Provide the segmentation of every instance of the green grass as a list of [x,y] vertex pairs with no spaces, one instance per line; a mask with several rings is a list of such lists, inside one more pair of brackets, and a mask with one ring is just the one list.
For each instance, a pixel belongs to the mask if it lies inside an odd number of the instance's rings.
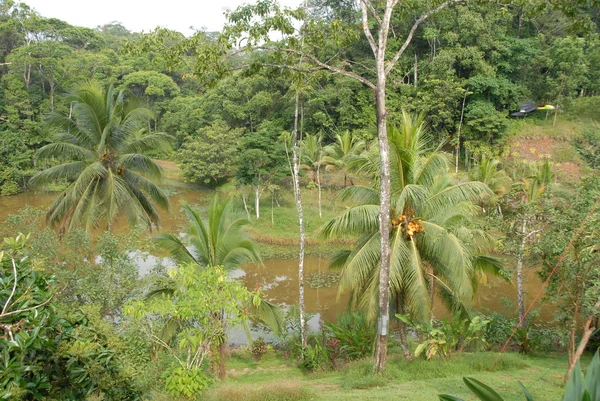
[[[299,228],[298,216],[292,190],[281,190],[278,196],[281,207],[275,206],[271,209],[271,199],[270,194],[263,195],[261,202],[261,218],[254,221],[250,229],[251,234],[257,241],[274,245],[297,245]],[[322,192],[322,216],[319,218],[318,201],[318,194],[316,189],[312,190],[302,187],[302,198],[303,212],[307,237],[306,237],[308,245],[317,245],[326,243],[322,239],[318,238],[317,233],[319,229],[325,222],[339,214],[345,207],[342,203],[336,200],[336,191],[324,188]],[[273,212],[273,220],[270,218]]]
[[462,376],[470,376],[482,381],[497,390],[507,401],[524,399],[520,390],[519,381],[524,383],[536,400],[561,400],[563,388],[562,379],[567,366],[565,355],[524,356],[514,353],[506,353],[489,369],[497,354],[487,352],[458,354],[447,360],[437,358],[431,361],[419,360],[410,362],[391,354],[385,375],[372,375],[371,370],[371,360],[364,360],[350,363],[338,371],[306,373],[295,366],[293,362],[279,358],[272,350],[258,363],[246,351],[235,353],[227,364],[229,378],[217,384],[206,395],[207,400],[238,400],[242,401],[273,400],[386,400],[437,401],[437,394],[448,393],[470,400],[475,400],[462,381]]

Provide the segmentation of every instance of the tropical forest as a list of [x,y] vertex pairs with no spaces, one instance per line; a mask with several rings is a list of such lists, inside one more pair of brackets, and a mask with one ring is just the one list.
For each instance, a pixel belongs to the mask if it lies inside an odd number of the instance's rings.
[[225,11],[226,24],[218,32],[200,28],[187,35],[164,27],[138,33],[115,21],[92,28],[74,25],[15,0],[0,0],[0,400],[165,401],[435,400],[450,401],[600,401],[600,23],[600,3],[596,0],[306,0],[291,8],[272,0],[249,0]]

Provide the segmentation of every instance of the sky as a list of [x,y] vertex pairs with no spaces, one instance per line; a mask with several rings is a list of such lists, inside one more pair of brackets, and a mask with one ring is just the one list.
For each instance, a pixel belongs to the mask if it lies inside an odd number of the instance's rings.
[[[193,32],[190,27],[197,29],[205,28],[209,31],[219,31],[225,23],[225,18],[223,14],[226,9],[233,9],[242,4],[255,2],[255,0],[107,0],[100,1],[83,0],[21,0],[32,7],[42,16],[57,18],[65,21],[72,25],[92,28],[115,21],[120,23],[133,32],[149,31],[159,26],[179,31],[187,35]],[[298,6],[303,0],[278,0],[281,5],[292,7]]]

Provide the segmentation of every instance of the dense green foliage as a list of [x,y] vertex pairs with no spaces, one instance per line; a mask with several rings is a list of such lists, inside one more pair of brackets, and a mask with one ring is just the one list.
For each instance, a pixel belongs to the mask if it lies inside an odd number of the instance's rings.
[[[227,176],[237,175],[244,184],[259,181],[257,170],[286,165],[280,160],[273,165],[256,151],[248,153],[244,149],[265,149],[248,135],[256,133],[274,143],[281,130],[290,130],[293,107],[289,90],[292,77],[280,69],[264,68],[263,64],[283,64],[284,60],[271,60],[266,53],[234,57],[232,68],[249,63],[252,74],[231,73],[218,82],[213,79],[224,72],[225,64],[213,68],[211,63],[224,39],[204,32],[186,40],[175,32],[160,30],[151,35],[135,35],[116,23],[93,29],[71,26],[60,20],[41,16],[25,5],[3,0],[0,10],[2,62],[7,62],[2,72],[1,93],[0,191],[6,195],[22,191],[28,184],[28,179],[41,167],[33,162],[35,151],[53,139],[42,126],[43,116],[52,111],[68,116],[72,99],[60,96],[84,80],[95,79],[103,87],[110,85],[147,100],[156,117],[149,125],[150,131],[165,132],[177,138],[176,150],[183,146],[181,154],[173,158],[183,166],[186,179],[208,185],[220,184]],[[453,138],[462,124],[462,142],[501,142],[507,125],[507,110],[515,109],[528,98],[566,108],[576,96],[599,95],[600,51],[593,8],[552,6],[533,1],[504,6],[486,2],[450,7],[428,19],[418,30],[398,68],[390,80],[389,105],[392,121],[402,108],[425,113],[436,138]],[[375,131],[374,107],[369,89],[346,77],[318,73],[312,77],[301,103],[301,131],[322,135],[324,146],[335,142],[338,134],[350,131],[365,139],[372,139]],[[372,62],[365,39],[355,27],[359,20],[359,12],[349,2],[336,4],[315,0],[305,14],[311,31],[310,45],[318,49],[317,55],[322,61],[334,55],[336,46],[344,48],[339,55],[357,72],[371,68]],[[395,31],[404,32],[406,24],[425,9],[426,3],[416,2],[413,8],[401,7],[391,22]],[[202,85],[206,79],[213,81],[213,86]],[[319,36],[319,31],[332,37]],[[193,52],[183,50],[196,47]]]
[[8,399],[38,400],[43,399],[69,400],[86,398],[92,394],[98,394],[106,400],[120,401],[141,399],[141,391],[135,385],[130,373],[126,369],[119,354],[113,349],[102,331],[93,326],[86,315],[77,311],[70,311],[57,303],[55,294],[58,289],[55,278],[36,267],[42,260],[33,258],[25,236],[21,235],[14,239],[5,239],[4,252],[0,252],[1,279],[0,284],[0,302],[3,306],[0,315],[0,346],[2,350],[0,354],[0,397]]
[[[227,374],[225,364],[236,366],[237,351],[255,364],[282,359],[309,372],[340,370],[341,383],[335,385],[348,391],[384,387],[394,381],[447,377],[454,366],[468,374],[489,369],[489,357],[469,353],[506,346],[525,354],[567,350],[573,368],[599,325],[600,277],[598,272],[600,40],[597,2],[522,0],[501,4],[487,1],[453,2],[432,15],[411,33],[410,28],[436,1],[400,1],[391,18],[390,55],[414,32],[395,68],[390,67],[386,98],[391,162],[391,306],[398,320],[375,322],[379,306],[381,152],[376,143],[375,66],[368,35],[363,32],[359,1],[310,0],[296,11],[262,0],[230,12],[223,32],[197,32],[190,37],[162,28],[148,34],[133,33],[116,23],[90,29],[43,17],[23,3],[0,0],[0,197],[34,189],[58,192],[42,223],[43,210],[19,209],[0,226],[0,236],[11,238],[0,248],[0,399],[310,399],[314,394],[283,381],[274,387],[219,394],[208,389]],[[312,291],[338,284],[339,295],[349,294],[348,311],[311,333],[302,346],[299,308],[286,304],[283,312],[261,291],[261,282],[249,290],[234,276],[248,264],[263,265],[258,249],[298,244],[298,219],[289,194],[302,189],[309,247],[331,254],[340,272],[313,272],[308,286]],[[472,309],[478,291],[488,284],[488,276],[517,274],[518,314],[515,308],[504,314]],[[147,232],[159,228],[161,216],[170,211],[168,196],[185,186],[176,179],[218,190],[210,203],[198,196],[198,205],[182,204],[182,234],[174,226],[151,239]],[[535,268],[549,288],[542,300],[555,306],[558,328],[525,316],[524,274]],[[390,330],[390,355],[402,351],[404,359],[392,358],[390,371],[375,376],[362,359],[370,357],[378,329]],[[552,113],[539,111],[521,121],[509,120],[509,113],[527,100],[556,106]],[[248,347],[235,351],[233,361],[226,351],[231,327],[240,326],[248,338]],[[291,181],[291,131],[298,135],[299,184]],[[513,355],[496,369],[530,366]],[[261,220],[261,205],[270,204],[271,222]],[[265,291],[290,278],[279,273]]]

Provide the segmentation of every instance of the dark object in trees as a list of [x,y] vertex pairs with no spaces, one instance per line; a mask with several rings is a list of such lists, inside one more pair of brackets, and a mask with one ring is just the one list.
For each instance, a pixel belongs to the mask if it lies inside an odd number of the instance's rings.
[[528,115],[538,110],[555,110],[555,106],[549,105],[540,106],[536,106],[531,100],[529,100],[522,104],[519,111],[514,112],[510,113],[510,117],[523,117]]

